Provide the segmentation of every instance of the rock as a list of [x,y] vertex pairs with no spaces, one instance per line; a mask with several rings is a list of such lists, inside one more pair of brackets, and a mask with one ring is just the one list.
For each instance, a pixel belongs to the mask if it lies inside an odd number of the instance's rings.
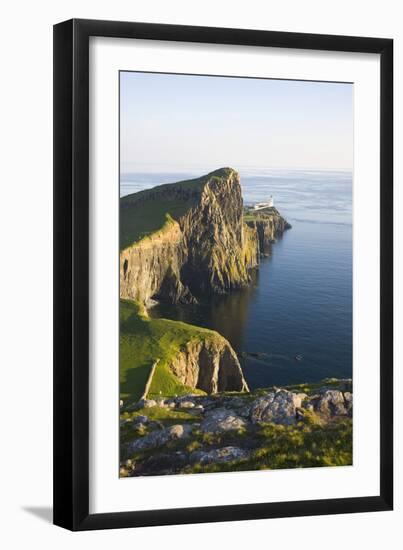
[[136,424],[144,424],[148,423],[149,420],[147,416],[143,415],[139,415],[133,418],[133,423]]
[[154,431],[142,437],[137,439],[129,445],[129,450],[134,452],[136,451],[165,445],[169,441],[189,437],[193,427],[189,425],[180,425],[178,424],[159,430]]
[[180,351],[173,359],[169,365],[170,369],[184,385],[202,390],[209,394],[224,391],[234,390],[239,391],[248,391],[248,387],[241,368],[238,358],[227,340],[220,335],[214,333],[202,340],[192,340],[185,344]]
[[203,465],[214,463],[221,463],[240,460],[244,459],[248,457],[248,452],[240,448],[232,446],[228,446],[222,448],[210,450],[211,451],[198,450],[191,453],[190,458],[190,463],[197,463]]
[[327,390],[314,401],[314,408],[320,413],[325,415],[332,416],[346,415],[347,411],[344,402],[344,398],[342,392],[338,390]]
[[294,424],[297,420],[297,409],[301,408],[302,402],[307,396],[301,393],[297,394],[286,390],[279,390],[275,392],[270,392],[254,401],[250,410],[250,418],[253,423],[262,422],[272,422],[282,424]]
[[204,432],[217,433],[241,429],[247,426],[247,422],[233,411],[225,409],[219,409],[206,413],[204,420],[201,422],[200,429]]
[[165,399],[165,406],[169,408],[175,408],[177,404],[176,402],[176,398],[171,398],[173,397]]
[[189,425],[174,425],[166,429],[168,433],[170,439],[179,439],[183,437],[187,437],[190,433],[192,429],[193,428]]
[[309,411],[314,411],[314,406],[311,401],[307,400],[303,403],[303,408]]
[[181,408],[193,408],[195,407],[195,403],[191,401],[182,401],[179,406]]
[[[283,218],[280,215],[276,208],[272,208],[270,212],[265,213],[261,212],[257,215],[255,220],[248,220],[246,223],[249,227],[256,231],[258,237],[259,253],[263,256],[269,256],[270,254],[272,243],[287,230],[291,228],[291,225]],[[259,356],[259,354],[255,352],[254,356]]]
[[353,394],[350,392],[344,392],[343,397],[344,395],[344,404],[347,412],[350,416],[352,415],[353,403]]
[[125,462],[125,466],[127,470],[131,470],[134,469],[135,465],[135,462],[131,459],[127,459]]
[[237,410],[237,414],[242,417],[244,418],[249,419],[250,415],[250,411],[251,409],[250,405],[246,405],[240,409]]
[[138,408],[152,408],[157,406],[157,402],[153,399],[141,399],[138,403]]

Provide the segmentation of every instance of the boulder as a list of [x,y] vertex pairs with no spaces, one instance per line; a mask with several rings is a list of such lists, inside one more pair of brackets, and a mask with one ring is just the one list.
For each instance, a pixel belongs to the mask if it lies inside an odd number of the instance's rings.
[[136,410],[144,408],[149,408],[156,407],[157,405],[157,401],[153,399],[149,399],[143,398],[136,403],[134,407],[131,408],[134,410]]
[[287,390],[279,390],[275,392],[269,392],[265,395],[255,400],[252,404],[250,411],[250,418],[253,423],[264,422],[271,422],[281,424],[294,424],[297,420],[297,409],[301,408],[303,400],[307,397],[306,394],[300,393],[296,394]]
[[248,452],[240,448],[233,446],[228,446],[222,448],[210,450],[209,451],[203,450],[198,450],[191,453],[190,458],[190,463],[197,463],[203,465],[214,463],[221,463],[245,459],[248,455]]
[[215,433],[225,432],[240,429],[246,427],[247,423],[244,419],[237,415],[234,411],[225,409],[216,409],[207,413],[200,426],[201,431]]
[[130,444],[129,449],[131,451],[137,451],[149,448],[158,447],[164,445],[171,440],[185,438],[189,436],[192,430],[192,426],[188,425],[178,425],[180,424],[154,431],[136,440]]
[[323,394],[319,395],[314,404],[315,409],[320,413],[329,416],[335,416],[346,415],[347,411],[345,405],[344,398],[342,392],[338,390],[326,390]]
[[147,416],[143,415],[139,415],[133,418],[133,423],[136,424],[146,424],[149,420]]

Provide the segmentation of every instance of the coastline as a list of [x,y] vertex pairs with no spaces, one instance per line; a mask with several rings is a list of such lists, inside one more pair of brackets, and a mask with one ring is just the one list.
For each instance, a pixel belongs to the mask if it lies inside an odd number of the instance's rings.
[[[121,477],[265,468],[299,467],[350,464],[352,459],[352,396],[350,379],[326,379],[322,383],[249,389],[240,362],[248,358],[262,363],[269,354],[256,350],[234,349],[222,333],[201,326],[191,318],[185,322],[157,314],[164,307],[175,307],[192,312],[217,298],[236,297],[250,289],[262,260],[270,258],[272,246],[291,226],[272,204],[258,211],[244,207],[238,175],[233,169],[225,168],[193,180],[164,185],[124,198],[122,203],[124,237],[120,264],[121,288],[121,312],[126,311],[121,327]],[[155,213],[154,218],[148,216],[142,225],[133,222],[136,211]],[[274,453],[281,440],[288,450],[286,463],[282,463],[280,448]],[[291,448],[300,447],[293,465]],[[311,446],[318,443],[323,447],[312,455]],[[331,447],[336,436],[339,447],[336,451]],[[294,361],[301,361],[303,356],[295,352]]]

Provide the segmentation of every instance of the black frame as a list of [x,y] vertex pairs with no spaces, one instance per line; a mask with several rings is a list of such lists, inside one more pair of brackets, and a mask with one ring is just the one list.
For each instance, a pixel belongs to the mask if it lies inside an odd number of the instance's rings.
[[[54,26],[54,524],[73,530],[84,530],[300,516],[392,510],[393,504],[393,213],[393,43],[391,39],[354,37],[233,29],[73,19]],[[89,259],[89,50],[90,36],[289,48],[381,54],[380,184],[381,208],[381,228],[380,403],[381,430],[380,441],[380,494],[368,497],[250,504],[96,514],[89,514]]]

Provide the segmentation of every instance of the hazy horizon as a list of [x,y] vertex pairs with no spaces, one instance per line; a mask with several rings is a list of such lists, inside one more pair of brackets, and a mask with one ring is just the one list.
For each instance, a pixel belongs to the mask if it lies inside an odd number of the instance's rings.
[[121,174],[158,171],[164,172],[205,173],[224,166],[230,166],[240,171],[277,170],[328,171],[352,172],[353,166],[353,84],[186,75],[129,72],[120,72],[120,133]]

